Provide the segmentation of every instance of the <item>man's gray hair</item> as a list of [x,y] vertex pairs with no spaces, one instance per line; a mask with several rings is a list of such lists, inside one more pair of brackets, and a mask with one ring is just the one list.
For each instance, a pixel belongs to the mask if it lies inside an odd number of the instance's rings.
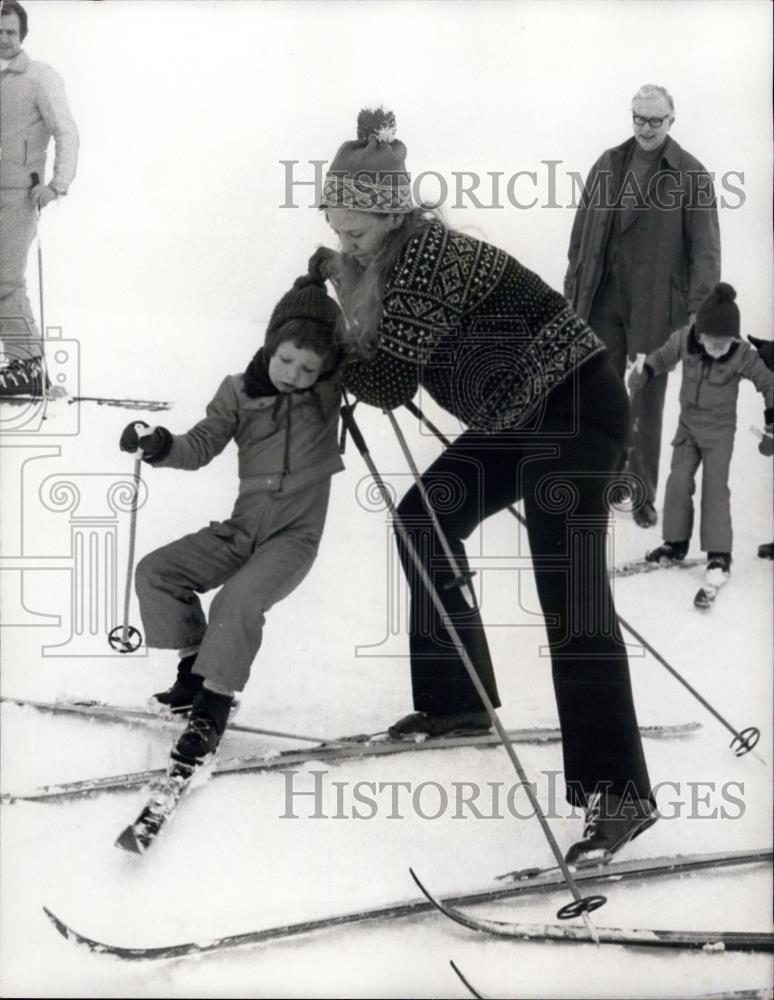
[[638,98],[646,99],[657,96],[661,96],[665,98],[669,105],[670,111],[673,116],[675,110],[674,101],[670,93],[662,86],[650,84],[645,84],[637,91],[632,99],[632,102]]

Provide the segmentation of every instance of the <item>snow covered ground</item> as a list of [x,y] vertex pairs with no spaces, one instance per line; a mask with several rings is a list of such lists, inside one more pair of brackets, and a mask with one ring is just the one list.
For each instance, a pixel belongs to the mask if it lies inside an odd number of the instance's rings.
[[[771,335],[770,160],[768,138],[771,14],[764,4],[415,4],[103,3],[30,3],[29,51],[63,72],[84,140],[80,174],[65,205],[50,212],[43,225],[47,323],[62,327],[61,366],[71,393],[173,400],[171,413],[154,415],[59,401],[38,426],[36,411],[0,410],[2,485],[2,695],[37,698],[83,697],[137,706],[173,676],[173,656],[155,651],[110,656],[103,633],[121,614],[130,520],[119,494],[133,463],[116,449],[119,432],[133,415],[183,431],[198,419],[224,372],[240,370],[259,342],[274,300],[328,234],[314,210],[280,210],[284,189],[278,161],[330,158],[363,103],[382,100],[395,108],[414,170],[541,171],[543,159],[583,173],[602,149],[626,137],[629,96],[647,79],[668,85],[679,103],[674,137],[719,173],[744,172],[746,203],[721,213],[725,278],[738,287],[744,334]],[[155,945],[216,937],[416,897],[409,865],[439,894],[484,886],[497,872],[553,860],[534,818],[478,818],[451,805],[437,819],[422,818],[407,792],[381,795],[373,819],[351,818],[357,781],[427,784],[418,802],[428,815],[463,782],[479,783],[484,813],[498,782],[503,797],[516,780],[501,749],[464,750],[299,768],[293,789],[310,791],[315,770],[325,770],[323,817],[312,817],[312,798],[293,798],[295,818],[287,818],[289,779],[279,774],[224,777],[192,795],[147,857],[134,858],[114,849],[113,840],[144,802],[141,790],[68,803],[1,807],[0,991],[5,996],[193,997],[466,996],[448,963],[452,958],[484,995],[516,997],[686,997],[771,984],[771,958],[714,953],[655,955],[629,948],[496,942],[432,916],[178,962],[137,965],[79,951],[56,934],[41,911],[44,904],[88,936],[125,945]],[[627,853],[631,857],[764,847],[771,844],[772,710],[772,564],[755,558],[758,544],[771,539],[772,472],[747,427],[761,424],[761,400],[748,384],[742,390],[731,480],[735,536],[733,577],[708,615],[691,607],[701,570],[653,574],[616,581],[617,610],[737,727],[759,726],[761,758],[732,756],[728,733],[632,638],[631,664],[642,725],[700,721],[704,728],[688,738],[645,743],[663,819]],[[350,444],[346,472],[335,478],[328,525],[316,567],[292,597],[273,610],[238,721],[320,737],[379,730],[411,708],[403,600],[386,515],[372,501],[361,460]],[[471,542],[508,727],[557,724],[538,605],[518,524],[505,513],[486,523]],[[2,790],[164,765],[171,730],[97,723],[2,706]],[[759,871],[738,870],[609,889],[599,925],[770,930],[771,879]],[[138,555],[229,512],[237,476],[231,449],[199,474],[143,469],[146,496],[138,520]],[[475,228],[561,287],[571,210],[519,211],[510,206],[499,211],[451,210],[450,221]],[[561,767],[560,747],[555,744],[518,748],[563,848],[580,829],[549,784]],[[361,406],[358,416],[375,461],[401,494],[409,475],[385,418]],[[614,518],[614,562],[637,558],[661,539],[658,528],[642,532],[623,512]],[[480,909],[501,919],[551,922],[566,893]],[[399,416],[420,467],[432,460],[439,447],[405,413]],[[293,743],[227,734],[224,755],[259,753]],[[671,381],[664,428],[676,425],[678,377]],[[406,37],[415,43],[412,60],[381,40]]]

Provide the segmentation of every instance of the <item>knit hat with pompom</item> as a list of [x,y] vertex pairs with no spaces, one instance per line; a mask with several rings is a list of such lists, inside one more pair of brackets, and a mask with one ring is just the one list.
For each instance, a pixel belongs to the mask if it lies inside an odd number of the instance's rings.
[[722,282],[717,284],[712,292],[702,303],[697,312],[695,324],[695,331],[697,336],[704,334],[708,336],[736,339],[740,339],[740,312],[735,302],[736,290],[729,284]]
[[404,144],[395,138],[396,124],[394,112],[382,109],[361,109],[357,121],[357,138],[341,145],[325,177],[321,208],[343,207],[358,211],[386,213],[403,213],[412,211],[410,176],[405,164],[407,150]]

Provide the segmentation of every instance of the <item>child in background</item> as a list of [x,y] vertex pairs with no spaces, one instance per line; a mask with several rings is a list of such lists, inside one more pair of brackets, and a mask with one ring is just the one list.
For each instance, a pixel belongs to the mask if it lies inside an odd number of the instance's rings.
[[[208,407],[206,417],[185,434],[175,436],[163,427],[138,431],[134,423],[127,426],[120,439],[121,450],[133,453],[141,448],[143,460],[152,466],[193,470],[209,463],[233,437],[238,447],[239,493],[231,516],[148,554],[137,566],[136,585],[147,646],[180,650],[177,678],[171,688],[154,696],[158,702],[177,714],[190,711],[189,725],[176,744],[174,757],[198,764],[214,752],[223,733],[236,692],[243,690],[261,642],[265,611],[296,588],[314,563],[326,516],[331,476],[343,468],[336,440],[341,393],[335,376],[340,311],[321,282],[309,275],[299,278],[274,308],[263,344],[243,374],[226,376]],[[208,625],[197,594],[221,587],[211,606]]]
[[[759,339],[749,335],[747,340],[754,346],[769,369],[774,371],[774,341]],[[774,427],[768,426],[760,438],[758,446],[759,453],[766,457],[771,458],[774,454]],[[774,560],[774,542],[767,542],[759,545],[757,553],[759,558]]]
[[648,561],[683,560],[687,554],[693,529],[695,478],[699,465],[703,463],[700,541],[702,550],[707,552],[707,581],[717,586],[728,578],[732,557],[732,532],[728,478],[736,425],[736,408],[739,384],[742,378],[750,379],[765,399],[764,421],[769,432],[774,421],[774,375],[751,346],[739,338],[740,319],[735,290],[727,283],[719,283],[699,308],[694,325],[674,332],[664,345],[646,357],[642,371],[633,370],[628,381],[632,397],[653,375],[671,371],[681,361],[683,366],[678,430],[674,439],[671,469],[665,492],[662,545],[646,554]]

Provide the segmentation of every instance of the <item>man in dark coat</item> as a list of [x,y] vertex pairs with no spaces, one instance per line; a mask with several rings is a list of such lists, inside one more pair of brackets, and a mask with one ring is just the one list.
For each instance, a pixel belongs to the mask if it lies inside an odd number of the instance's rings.
[[[712,178],[699,161],[681,148],[668,134],[675,117],[673,99],[663,87],[645,85],[632,98],[633,138],[604,152],[592,168],[572,228],[564,293],[577,313],[588,322],[608,348],[614,366],[623,378],[628,361],[659,348],[674,330],[693,322],[697,308],[720,279],[720,240],[716,202]],[[654,377],[638,400],[628,471],[641,480],[644,497],[633,513],[637,524],[646,528],[658,522],[655,504],[660,455],[663,408],[668,375]]]

